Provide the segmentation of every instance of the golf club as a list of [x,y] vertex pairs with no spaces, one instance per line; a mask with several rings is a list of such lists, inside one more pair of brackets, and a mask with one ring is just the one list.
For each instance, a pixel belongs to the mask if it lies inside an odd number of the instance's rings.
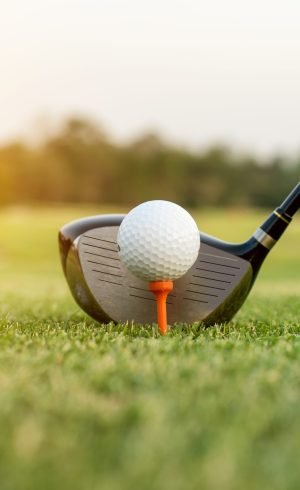
[[[239,244],[225,242],[201,232],[201,245],[198,259],[188,272],[174,283],[174,288],[168,299],[168,318],[170,323],[184,323],[203,322],[207,325],[229,321],[243,304],[251,289],[264,259],[288,226],[300,206],[300,182],[283,202],[252,235],[247,241]],[[105,323],[111,321],[124,323],[129,322],[148,324],[156,321],[156,308],[155,299],[144,281],[138,279],[129,272],[119,259],[116,240],[119,227],[125,215],[101,215],[77,220],[66,225],[59,232],[60,255],[65,276],[75,300],[83,310],[96,320]]]

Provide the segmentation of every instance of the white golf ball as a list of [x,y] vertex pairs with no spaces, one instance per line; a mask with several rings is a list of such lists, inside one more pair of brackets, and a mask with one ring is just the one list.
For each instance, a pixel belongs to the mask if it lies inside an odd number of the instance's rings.
[[174,280],[184,275],[197,259],[200,246],[200,235],[196,223],[188,212],[178,205],[168,201],[156,200],[143,203],[130,211],[123,220],[119,229],[117,240],[119,248],[119,255],[126,267],[136,276],[147,281]]

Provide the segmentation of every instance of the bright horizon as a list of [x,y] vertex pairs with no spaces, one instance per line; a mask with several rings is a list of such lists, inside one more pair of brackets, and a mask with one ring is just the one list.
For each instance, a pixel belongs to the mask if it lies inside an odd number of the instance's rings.
[[196,148],[219,142],[226,143],[242,149],[264,154],[279,152],[295,153],[300,151],[300,4],[297,0],[278,1],[272,0],[245,2],[236,0],[203,2],[195,0],[154,0],[150,2],[143,0],[55,0],[33,1],[12,0],[0,9],[0,142],[22,135],[26,135],[38,117],[46,116],[55,121],[72,114],[91,116],[99,121],[112,136],[121,139],[131,138],[147,130],[157,131],[170,140]]

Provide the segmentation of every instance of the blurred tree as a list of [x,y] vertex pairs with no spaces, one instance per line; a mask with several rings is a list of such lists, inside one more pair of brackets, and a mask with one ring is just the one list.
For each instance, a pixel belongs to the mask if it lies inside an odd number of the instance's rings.
[[281,156],[275,156],[267,161],[261,161],[251,155],[238,155],[224,145],[215,145],[204,151],[193,152],[168,144],[157,133],[147,133],[125,145],[112,142],[98,124],[86,118],[74,117],[65,121],[55,134],[49,133],[46,139],[36,147],[25,145],[22,141],[0,147],[0,204],[50,202],[82,202],[115,203],[134,205],[142,201],[152,199],[168,199],[189,207],[210,205],[236,205],[275,206],[300,178],[300,155],[288,160]]

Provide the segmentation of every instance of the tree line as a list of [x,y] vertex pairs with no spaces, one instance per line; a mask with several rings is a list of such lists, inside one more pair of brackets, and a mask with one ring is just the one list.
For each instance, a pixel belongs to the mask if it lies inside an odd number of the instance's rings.
[[109,203],[132,205],[151,199],[164,199],[174,201],[186,207],[207,206],[275,206],[300,179],[300,154],[293,159],[276,156],[263,161],[251,155],[237,154],[228,147],[217,145],[201,151],[192,151],[166,142],[156,134],[146,134],[127,144],[118,143],[107,137],[99,125],[86,119],[72,118],[66,121],[56,133],[49,136],[39,145],[30,145],[20,141],[0,146],[0,205],[46,203]]

